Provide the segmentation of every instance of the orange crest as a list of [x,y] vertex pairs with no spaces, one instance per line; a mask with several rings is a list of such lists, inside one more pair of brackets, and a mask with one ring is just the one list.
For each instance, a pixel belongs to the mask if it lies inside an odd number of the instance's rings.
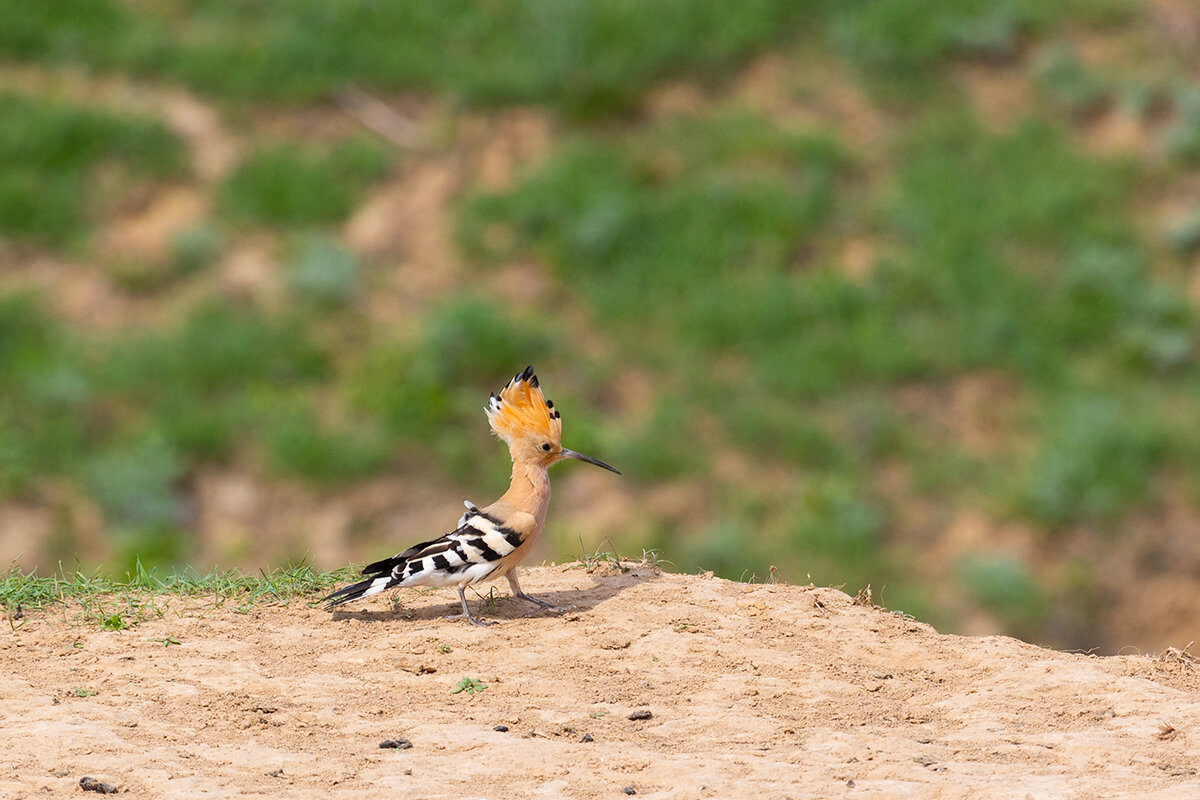
[[528,436],[559,444],[561,435],[561,420],[559,412],[553,408],[553,403],[544,398],[532,366],[527,366],[523,372],[516,374],[502,390],[499,396],[491,395],[486,410],[491,428],[498,436],[511,445],[515,440]]

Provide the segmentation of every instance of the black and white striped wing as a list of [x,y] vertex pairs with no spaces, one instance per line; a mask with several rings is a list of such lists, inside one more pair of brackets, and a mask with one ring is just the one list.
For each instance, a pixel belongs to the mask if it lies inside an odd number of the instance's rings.
[[470,509],[464,516],[464,520],[456,530],[437,539],[406,551],[403,563],[396,563],[390,573],[397,586],[432,585],[436,586],[473,584],[490,576],[506,557],[512,553],[524,542],[526,533],[515,528],[505,526],[497,519],[477,509]]
[[522,544],[533,529],[533,516],[519,513],[508,525],[473,506],[469,506],[457,529],[434,540],[420,543],[397,555],[368,565],[362,571],[368,578],[331,594],[326,600],[331,607],[366,597],[391,588],[423,585],[432,586],[464,586],[486,579]]

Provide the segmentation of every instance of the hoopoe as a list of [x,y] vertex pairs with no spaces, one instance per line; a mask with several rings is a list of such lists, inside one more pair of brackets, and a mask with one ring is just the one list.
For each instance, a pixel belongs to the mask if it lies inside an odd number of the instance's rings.
[[561,447],[561,413],[544,397],[531,365],[510,380],[497,397],[493,392],[485,409],[492,431],[508,445],[513,465],[509,490],[495,502],[481,509],[466,501],[467,512],[458,520],[457,529],[436,539],[420,543],[392,557],[370,564],[362,570],[367,579],[343,588],[325,598],[328,609],[396,587],[423,586],[456,586],[462,608],[461,617],[475,625],[492,625],[473,616],[468,607],[464,587],[483,581],[506,577],[514,596],[550,609],[554,605],[524,593],[519,583],[515,567],[525,558],[544,529],[551,491],[548,468],[563,458],[588,462],[620,475],[619,471],[598,459]]

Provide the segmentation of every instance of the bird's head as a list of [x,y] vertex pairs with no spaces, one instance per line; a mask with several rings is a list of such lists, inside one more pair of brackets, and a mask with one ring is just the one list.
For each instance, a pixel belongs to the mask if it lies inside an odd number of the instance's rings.
[[547,467],[563,459],[573,459],[587,462],[619,474],[618,470],[599,460],[563,447],[561,441],[561,416],[552,402],[545,399],[531,365],[513,377],[498,395],[492,394],[486,407],[489,423],[494,433],[508,444],[513,461],[539,464]]

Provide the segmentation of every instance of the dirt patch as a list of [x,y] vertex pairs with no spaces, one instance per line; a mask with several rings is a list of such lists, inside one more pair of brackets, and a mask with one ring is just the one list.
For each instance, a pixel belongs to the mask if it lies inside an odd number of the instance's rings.
[[842,243],[840,253],[837,261],[841,266],[844,275],[859,284],[867,284],[874,272],[876,265],[879,261],[879,248],[877,242],[865,236],[857,236],[849,239]]
[[1200,43],[1200,10],[1186,0],[1151,0],[1149,17],[1156,30],[1164,36],[1179,50],[1186,53],[1195,53]]
[[928,428],[932,434],[945,441],[952,442],[975,455],[990,456],[1020,448],[1024,438],[1021,429],[1022,394],[1020,385],[1001,371],[979,371],[942,384],[915,383],[900,387],[893,394],[894,407],[902,414]]
[[468,181],[487,191],[497,192],[509,189],[520,175],[545,159],[553,143],[554,127],[549,116],[539,110],[518,108],[484,115],[465,116],[459,121],[458,146],[464,150],[463,159]]
[[[561,615],[535,614],[503,593],[488,629],[440,618],[456,608],[451,591],[402,593],[397,611],[384,597],[336,615],[300,604],[236,611],[176,600],[160,618],[123,632],[73,626],[56,614],[39,615],[0,635],[0,721],[6,733],[6,769],[0,775],[0,794],[20,798],[77,792],[83,775],[113,784],[130,798],[286,796],[455,798],[620,797],[627,786],[643,797],[1028,797],[1099,796],[1178,797],[1200,792],[1200,759],[1193,744],[1200,721],[1200,670],[1188,656],[1100,658],[1052,652],[1003,637],[956,638],[824,588],[739,584],[701,576],[662,575],[646,566],[601,574],[568,567],[535,567],[522,577],[526,589],[575,608]],[[412,746],[380,747],[386,739]]]
[[191,187],[165,187],[156,193],[151,202],[131,213],[113,220],[97,238],[96,255],[104,260],[132,259],[162,264],[168,257],[172,237],[204,220],[208,211],[206,198]]
[[1029,116],[1037,104],[1036,93],[1028,78],[1026,65],[1022,63],[1004,65],[969,63],[961,66],[957,73],[966,92],[973,102],[980,118],[991,130],[1001,132],[1010,130]]
[[1107,632],[1128,631],[1125,641],[1116,642],[1113,633],[1108,633],[1103,645],[1113,650],[1127,644],[1144,650],[1158,643],[1184,644],[1200,640],[1200,596],[1194,588],[1200,569],[1200,515],[1184,480],[1163,478],[1163,498],[1156,506],[1132,515],[1123,526],[1119,537],[1089,537],[1079,531],[1067,546],[1079,548],[1096,566],[1097,594],[1107,600],[1097,606],[1098,629]]

